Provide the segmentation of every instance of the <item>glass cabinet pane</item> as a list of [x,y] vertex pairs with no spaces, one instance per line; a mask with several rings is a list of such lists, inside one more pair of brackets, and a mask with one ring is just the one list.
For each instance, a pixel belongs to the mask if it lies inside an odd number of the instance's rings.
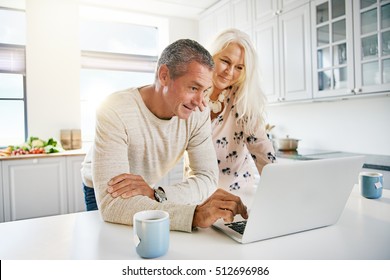
[[378,62],[376,61],[374,62],[366,63],[362,65],[362,73],[363,85],[371,85],[380,84],[380,79]]
[[346,24],[345,20],[339,20],[341,21],[337,21],[332,24],[332,41],[335,42],[336,42],[347,39],[346,38]]
[[345,43],[334,46],[333,47],[333,65],[337,65],[346,64],[347,62],[347,54],[346,43]]
[[382,29],[389,28],[390,26],[390,4],[387,4],[381,7],[381,27]]
[[374,4],[376,4],[377,1],[375,0],[361,0],[360,2],[360,6],[362,10],[363,9],[370,6]]
[[316,20],[317,18],[317,24],[319,24],[325,22],[329,20],[329,16],[328,3],[324,3],[318,6],[317,5],[316,11],[317,15]]
[[387,31],[382,33],[382,55],[390,55],[390,31]]
[[326,90],[332,89],[331,88],[331,71],[329,70],[327,71],[322,71],[318,73],[318,86],[319,91]]
[[377,31],[377,9],[373,9],[366,12],[361,13],[361,34],[366,34],[368,33]]
[[340,68],[334,69],[334,76],[333,74],[334,80],[334,88],[336,89],[347,88],[347,67],[344,67]]
[[330,48],[325,48],[323,49],[319,49],[317,52],[317,57],[318,69],[327,68],[331,66]]
[[345,15],[345,0],[332,0],[332,19]]
[[383,83],[390,83],[390,59],[385,59],[387,60],[383,60]]
[[329,44],[329,26],[327,25],[325,26],[324,26],[317,28],[317,46],[320,46],[324,45]]
[[378,53],[378,44],[377,35],[372,35],[374,36],[371,36],[364,38],[361,39],[362,49],[362,59],[377,57]]

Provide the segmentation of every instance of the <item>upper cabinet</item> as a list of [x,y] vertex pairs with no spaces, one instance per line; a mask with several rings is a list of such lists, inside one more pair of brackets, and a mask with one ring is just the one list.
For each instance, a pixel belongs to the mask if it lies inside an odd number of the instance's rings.
[[354,5],[354,34],[356,79],[355,84],[356,93],[369,93],[374,92],[389,91],[390,87],[390,1],[378,0],[361,0],[358,5]]
[[[255,1],[256,21],[254,28],[254,35],[256,47],[260,60],[263,88],[269,102],[293,101],[307,99],[312,97],[312,82],[310,26],[310,7],[308,1]],[[284,2],[289,2],[288,9],[283,7]],[[262,13],[265,16],[259,18]]]
[[343,98],[362,94],[383,93],[388,94],[390,87],[390,0],[228,0],[222,0],[203,14],[199,23],[200,42],[206,45],[222,30],[231,27],[235,27],[244,31],[250,35],[255,43],[260,60],[263,87],[268,99],[272,103],[290,101],[321,99],[332,97]]
[[253,0],[254,4],[254,18],[257,23],[268,21],[276,16],[289,11],[302,5],[309,2],[311,0]]
[[313,63],[314,75],[313,79],[314,89],[314,97],[319,98],[337,96],[344,96],[385,91],[389,91],[390,81],[390,1],[364,0],[357,1],[345,0],[319,0],[312,3],[312,23],[315,27],[312,31]]
[[332,1],[326,0],[312,2],[312,21],[314,27],[312,31],[313,45],[314,93],[314,97],[326,97],[338,95],[354,95],[353,50],[352,7],[350,2],[343,0]]
[[208,10],[201,16],[199,24],[199,41],[207,47],[217,35],[220,32],[225,29],[233,26],[232,19],[231,5],[230,1],[225,1],[219,2]]
[[250,35],[252,35],[252,26],[253,16],[252,9],[253,11],[252,5],[252,1],[250,0],[233,0],[231,3],[232,15],[233,23],[232,21],[232,26],[245,32]]

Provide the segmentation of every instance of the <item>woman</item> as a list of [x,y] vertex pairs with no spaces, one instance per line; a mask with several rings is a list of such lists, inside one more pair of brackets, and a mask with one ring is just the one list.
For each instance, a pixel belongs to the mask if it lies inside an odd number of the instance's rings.
[[253,45],[248,35],[238,29],[228,29],[220,34],[213,43],[210,49],[215,65],[215,70],[213,76],[213,89],[206,95],[205,100],[210,108],[213,133],[213,140],[217,156],[219,168],[219,187],[227,190],[234,191],[247,186],[254,186],[254,163],[260,175],[264,166],[275,161],[275,154],[272,143],[268,138],[265,129],[264,112],[266,100],[261,88],[258,59]]

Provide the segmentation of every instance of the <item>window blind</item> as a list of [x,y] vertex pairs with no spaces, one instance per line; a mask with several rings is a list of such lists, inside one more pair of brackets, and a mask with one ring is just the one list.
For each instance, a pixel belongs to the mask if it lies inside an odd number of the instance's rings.
[[101,52],[89,51],[81,51],[81,65],[83,68],[96,69],[114,70],[123,71],[148,72],[154,72],[157,62],[157,56],[136,55]]
[[0,44],[0,72],[6,73],[10,73],[21,74],[25,75],[25,47],[23,46],[16,45]]

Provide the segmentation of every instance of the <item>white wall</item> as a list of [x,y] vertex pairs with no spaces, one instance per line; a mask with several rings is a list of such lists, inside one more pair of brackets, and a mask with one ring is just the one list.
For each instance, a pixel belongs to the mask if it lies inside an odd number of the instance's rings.
[[299,146],[303,148],[343,151],[357,153],[386,155],[390,155],[390,97],[374,97],[370,98],[364,98],[316,103],[295,104],[278,106],[268,106],[268,118],[270,123],[277,125],[272,131],[276,136],[283,137],[287,134],[291,137],[301,139]]
[[[80,128],[80,111],[79,80],[80,61],[79,36],[78,28],[79,20],[79,0],[29,0],[25,3],[27,22],[27,39],[26,56],[28,123],[29,136],[37,136],[44,139],[51,137],[60,138],[60,129]],[[172,17],[168,18],[169,26],[169,42],[182,38],[198,39],[198,21]],[[0,4],[10,7],[12,2],[1,0]]]
[[79,14],[77,1],[54,0],[35,0],[26,2],[27,31],[26,52],[27,101],[29,136],[36,136],[46,139],[53,136],[59,139],[59,133],[60,129],[80,128],[80,111],[79,80],[80,58],[78,26]]

